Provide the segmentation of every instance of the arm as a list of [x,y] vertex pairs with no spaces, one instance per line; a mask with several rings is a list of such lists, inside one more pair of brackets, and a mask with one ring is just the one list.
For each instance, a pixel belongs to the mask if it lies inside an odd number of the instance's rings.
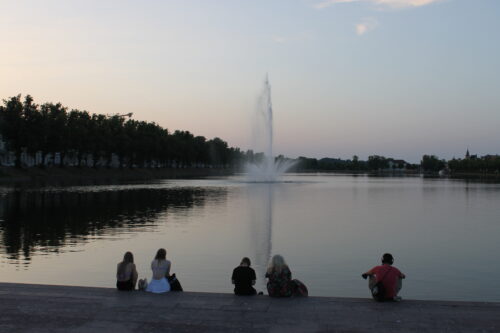
[[166,273],[166,276],[170,276],[171,264],[170,260],[169,262],[168,260],[168,265]]
[[131,274],[133,283],[135,285],[136,281],[137,283],[138,277],[138,272],[137,272],[135,264],[131,264],[133,265],[132,272],[132,276]]
[[374,268],[373,268],[368,271],[362,274],[363,279],[365,279],[370,276],[370,277],[374,275],[375,275]]
[[236,268],[235,268],[232,273],[231,278],[231,279],[232,284],[235,284],[235,277],[236,273],[235,275]]
[[395,269],[398,274],[398,278],[403,279],[407,278],[406,277],[405,274],[404,274],[398,269],[394,267],[392,268]]

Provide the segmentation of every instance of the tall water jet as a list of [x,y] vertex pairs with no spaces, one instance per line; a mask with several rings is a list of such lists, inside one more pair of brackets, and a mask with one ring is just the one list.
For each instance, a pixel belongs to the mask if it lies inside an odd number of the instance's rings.
[[[246,169],[249,180],[257,182],[274,182],[278,180],[279,176],[288,170],[293,164],[291,161],[282,159],[275,161],[273,153],[273,111],[271,95],[271,87],[267,74],[266,76],[263,89],[258,101],[257,112],[257,121],[254,127],[254,151],[263,150],[264,154],[262,159],[248,164]],[[256,144],[259,140],[261,145]]]

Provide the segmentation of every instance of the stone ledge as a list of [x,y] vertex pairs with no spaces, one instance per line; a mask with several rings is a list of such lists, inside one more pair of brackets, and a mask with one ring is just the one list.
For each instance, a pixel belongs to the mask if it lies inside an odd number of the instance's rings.
[[276,299],[265,296],[242,297],[229,294],[186,292],[157,295],[142,292],[120,292],[110,288],[106,288],[0,283],[0,332],[177,332],[386,332],[500,332],[500,303],[488,302],[458,302],[405,300],[399,303],[376,303],[370,299],[322,297]]

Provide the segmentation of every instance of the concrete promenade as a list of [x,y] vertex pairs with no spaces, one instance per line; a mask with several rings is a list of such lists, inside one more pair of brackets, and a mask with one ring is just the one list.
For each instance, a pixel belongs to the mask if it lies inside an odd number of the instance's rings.
[[267,296],[242,297],[226,294],[184,292],[155,295],[143,292],[121,292],[108,288],[97,288],[0,283],[0,333],[13,332],[369,332],[500,332],[500,303],[485,303],[405,300],[399,303],[376,303],[369,299],[318,297],[283,299],[273,299]]

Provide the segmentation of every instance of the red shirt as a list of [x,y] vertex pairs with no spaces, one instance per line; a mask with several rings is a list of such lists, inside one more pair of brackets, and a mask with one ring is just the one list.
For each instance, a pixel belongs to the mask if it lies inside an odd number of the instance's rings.
[[388,264],[383,265],[374,267],[367,273],[374,274],[377,282],[381,280],[384,286],[385,292],[385,298],[392,298],[396,296],[396,289],[399,278],[403,278],[404,276],[397,268],[392,266]]

